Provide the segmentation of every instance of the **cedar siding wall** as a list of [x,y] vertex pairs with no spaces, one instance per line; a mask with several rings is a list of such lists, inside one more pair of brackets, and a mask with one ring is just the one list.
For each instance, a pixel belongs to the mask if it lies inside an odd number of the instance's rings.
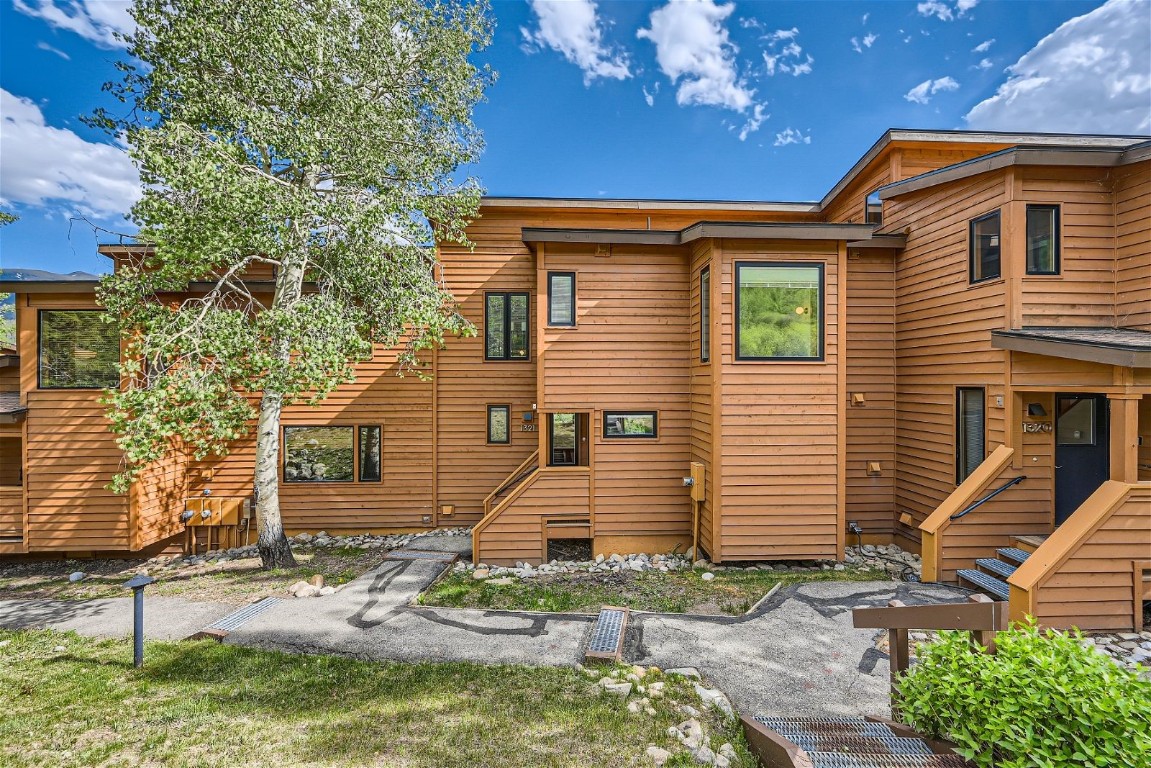
[[489,523],[480,532],[480,545],[477,552],[481,562],[493,565],[511,565],[518,561],[540,562],[545,558],[544,524],[550,515],[586,517],[589,505],[590,473],[586,468],[565,468],[540,470],[504,501],[493,513]]
[[1144,162],[1117,170],[1114,205],[1116,226],[1116,325],[1151,331],[1151,217],[1151,162]]
[[1048,626],[1064,628],[1074,625],[1084,629],[1131,629],[1133,619],[1133,561],[1147,559],[1151,548],[1151,484],[1140,483],[1131,487],[1124,501],[1068,557],[1041,580],[1035,598],[1035,613],[1040,622]]
[[[543,334],[541,407],[550,412],[590,412],[593,439],[595,536],[639,536],[687,534],[690,528],[690,490],[681,486],[690,462],[689,317],[686,258],[682,248],[612,245],[611,257],[596,257],[588,246],[547,244],[544,271],[576,272],[577,327],[545,329]],[[605,439],[602,434],[603,410],[658,410],[657,439]]]
[[[1018,271],[1022,285],[1022,325],[1026,327],[1079,326],[1113,327],[1115,320],[1114,286],[1116,271],[1116,233],[1111,183],[1104,169],[1048,168],[1024,168],[1020,178],[1021,200],[1017,208],[1018,224],[1013,238],[1003,229],[1012,258],[1020,265]],[[1056,276],[1029,276],[1025,274],[1025,204],[1055,204],[1060,206],[1061,248],[1061,273]]]
[[[840,275],[836,243],[724,240],[722,244],[721,304],[723,336],[715,341],[715,352],[721,365],[721,480],[722,506],[720,551],[724,560],[838,558],[842,519],[838,483],[839,406],[842,401],[836,366],[840,363],[839,331]],[[823,314],[825,326],[824,361],[736,361],[735,356],[733,285],[735,263],[759,261],[825,263]]]
[[[713,388],[715,384],[711,359],[708,363],[701,362],[701,313],[700,272],[709,265],[714,278],[720,270],[712,264],[712,240],[694,244],[688,278],[691,285],[691,330],[690,369],[691,373],[690,396],[691,421],[690,442],[690,461],[703,463],[705,470],[705,499],[699,504],[699,546],[715,558],[713,528],[716,522],[716,465],[713,461]],[[713,340],[720,336],[715,329],[719,321],[714,310],[711,318],[712,332],[711,355],[714,360],[718,355],[718,348]],[[719,307],[719,302],[715,299],[717,282],[711,284],[712,308]]]
[[953,184],[888,200],[885,228],[900,230],[909,227],[907,243],[896,270],[896,362],[898,414],[896,424],[897,473],[895,482],[896,514],[907,511],[915,518],[910,530],[900,525],[900,532],[918,541],[917,527],[955,488],[955,402],[957,386],[986,388],[986,450],[1004,442],[1003,410],[995,398],[1004,396],[1005,352],[990,348],[990,331],[1005,327],[1004,279],[968,284],[968,224],[971,219],[1004,206],[1007,186],[1002,174],[984,174]]
[[121,467],[121,454],[104,415],[100,390],[37,389],[37,314],[39,309],[93,309],[95,304],[78,296],[41,294],[19,296],[17,306],[22,389],[27,393],[25,488],[27,511],[26,545],[29,551],[90,551],[127,550],[130,545],[128,497],[114,494],[105,487]]
[[[847,276],[847,435],[845,520],[859,522],[865,536],[891,537],[893,530],[895,459],[895,370],[892,364],[895,352],[894,271],[895,253],[866,251],[849,256],[846,266]],[[867,401],[864,406],[850,406],[852,393],[861,393]],[[878,476],[868,475],[868,462],[880,462],[881,470]],[[848,536],[849,543],[855,543],[855,537]]]

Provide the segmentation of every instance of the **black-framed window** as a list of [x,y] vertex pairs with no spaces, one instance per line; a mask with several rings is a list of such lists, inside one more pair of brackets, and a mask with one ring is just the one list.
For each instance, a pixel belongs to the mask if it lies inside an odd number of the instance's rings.
[[710,289],[710,266],[701,269],[699,282],[700,290],[700,336],[701,362],[710,362],[710,318],[711,312]]
[[580,414],[570,413],[553,413],[548,415],[549,443],[549,466],[578,466],[580,462]]
[[981,464],[985,457],[986,413],[986,398],[985,389],[980,387],[959,387],[956,391],[956,484],[962,483]]
[[487,442],[491,444],[510,444],[510,405],[488,405],[487,410]]
[[879,195],[878,191],[873,191],[866,197],[864,219],[865,223],[878,225],[882,223],[882,201]]
[[743,360],[801,359],[818,360],[823,359],[823,325],[824,265],[820,263],[744,262],[735,264],[735,308],[738,321],[736,327],[736,358]]
[[548,326],[576,326],[576,274],[572,272],[548,272]]
[[379,425],[317,425],[313,426],[287,426],[283,428],[283,480],[288,483],[379,482],[382,478],[382,431]]
[[104,310],[40,310],[38,314],[38,387],[42,389],[99,389],[114,388],[119,385],[118,365],[120,358],[119,332],[115,324],[106,321]]
[[656,411],[621,411],[603,411],[603,437],[611,439],[646,438],[658,438],[658,415]]
[[1001,242],[1000,211],[996,211],[971,220],[969,227],[969,283],[975,283],[1001,277]]
[[485,319],[484,323],[485,345],[485,360],[528,360],[530,356],[530,294],[523,292],[487,292],[485,296]]
[[1059,223],[1060,209],[1058,205],[1027,205],[1026,210],[1026,240],[1027,244],[1026,263],[1026,274],[1031,275],[1056,275],[1060,273],[1060,252]]

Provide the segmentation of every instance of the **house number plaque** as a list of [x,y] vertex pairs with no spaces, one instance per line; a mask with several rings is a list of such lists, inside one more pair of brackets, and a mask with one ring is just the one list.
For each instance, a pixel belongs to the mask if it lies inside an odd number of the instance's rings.
[[1025,433],[1049,433],[1053,431],[1052,423],[1047,422],[1023,422],[1022,426]]
[[521,432],[536,432],[536,427],[535,423],[527,422],[521,424]]

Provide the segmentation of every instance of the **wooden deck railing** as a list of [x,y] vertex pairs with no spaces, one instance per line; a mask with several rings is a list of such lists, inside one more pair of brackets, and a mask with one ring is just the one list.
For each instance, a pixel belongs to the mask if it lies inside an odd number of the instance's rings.
[[491,512],[497,498],[504,493],[510,491],[520,477],[530,473],[529,467],[538,467],[539,450],[537,449],[530,455],[484,499],[484,514],[486,515]]
[[0,486],[0,539],[22,539],[24,534],[23,527],[23,498],[24,488],[20,486]]
[[853,625],[857,628],[882,628],[888,630],[891,685],[891,708],[893,715],[898,719],[899,706],[897,685],[899,676],[907,671],[910,665],[909,630],[967,630],[973,632],[973,641],[993,651],[995,633],[1008,628],[1008,603],[993,601],[985,595],[976,594],[969,597],[970,602],[908,606],[897,600],[890,601],[888,608],[861,608],[853,610]]
[[[537,448],[484,499],[484,516],[473,528],[473,562],[479,563],[480,542],[483,532],[498,515],[499,511],[516,497],[539,473],[539,451]],[[509,494],[500,500],[500,496],[505,493]]]

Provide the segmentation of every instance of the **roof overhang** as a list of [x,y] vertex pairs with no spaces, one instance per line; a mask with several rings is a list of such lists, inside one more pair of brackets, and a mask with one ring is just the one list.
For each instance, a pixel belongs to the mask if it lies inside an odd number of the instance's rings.
[[1151,368],[1151,332],[1138,331],[1130,329],[1094,328],[1060,328],[1056,329],[1034,329],[991,331],[992,348],[1134,368]]
[[[816,240],[845,241],[858,244],[871,242],[876,226],[871,224],[821,224],[722,222],[699,222],[681,230],[620,230],[541,228],[526,227],[521,230],[524,243],[591,243],[677,246],[708,238],[791,240]],[[904,237],[887,235],[882,237],[885,244],[876,247],[902,247]]]
[[19,355],[15,354],[3,353],[5,354],[0,354],[0,368],[13,367],[17,366],[20,360]]
[[1151,143],[1146,141],[1129,147],[1063,146],[1050,147],[1026,146],[1009,148],[886,185],[878,189],[879,197],[884,200],[985,173],[1015,166],[1049,166],[1109,168],[1139,162],[1151,158]]
[[572,198],[523,197],[482,197],[481,206],[492,208],[550,208],[618,210],[662,212],[671,211],[728,211],[751,212],[820,213],[820,204],[813,202],[689,200]]
[[93,294],[99,282],[98,280],[52,280],[36,281],[30,280],[28,281],[0,281],[0,293],[25,294]]
[[13,424],[22,422],[25,420],[28,410],[27,406],[12,410],[0,411],[0,424]]

